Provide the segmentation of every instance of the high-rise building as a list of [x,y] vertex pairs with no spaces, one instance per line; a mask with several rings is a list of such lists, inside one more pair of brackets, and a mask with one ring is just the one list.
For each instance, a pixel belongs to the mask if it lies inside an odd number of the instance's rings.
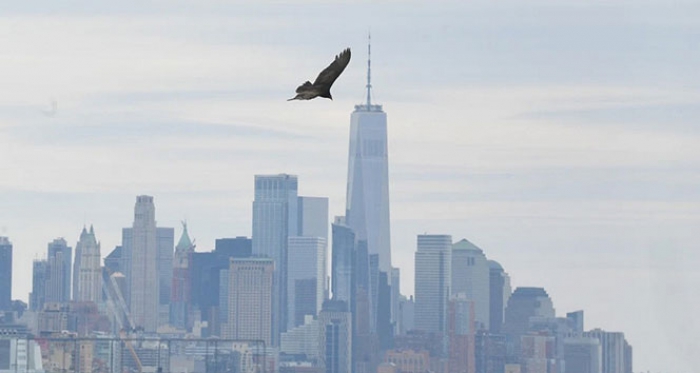
[[380,350],[384,351],[393,347],[393,338],[394,334],[393,325],[391,321],[391,293],[393,285],[389,285],[389,277],[386,272],[380,271],[378,278],[377,314],[377,325],[376,330],[379,341]]
[[[127,283],[126,291],[123,295],[127,306],[130,306],[131,302],[131,281],[132,275],[131,275],[133,234],[133,228],[122,228],[122,243],[119,257],[120,261],[120,271],[124,276]],[[117,251],[116,247],[113,253]]]
[[71,280],[72,258],[72,248],[68,246],[64,238],[57,238],[48,244],[48,268],[47,285],[45,297],[45,302],[53,302],[64,303],[71,301]]
[[298,217],[297,222],[298,226],[297,231],[297,236],[314,237],[319,237],[328,240],[329,225],[328,221],[329,213],[328,207],[329,203],[328,198],[324,197],[316,197],[300,196],[298,199]]
[[625,359],[624,368],[624,372],[627,373],[632,373],[633,371],[633,349],[631,345],[629,344],[627,340],[625,340],[624,343],[624,361]]
[[402,326],[400,325],[401,319],[399,316],[399,303],[401,295],[400,290],[400,268],[394,267],[391,271],[391,278],[389,283],[391,284],[391,322],[393,325],[393,329],[395,334],[401,330]]
[[112,273],[118,272],[122,273],[122,246],[116,246],[104,259],[104,266]]
[[332,226],[332,244],[331,279],[332,295],[333,299],[345,301],[348,305],[350,310],[354,310],[354,280],[353,276],[355,264],[355,235],[351,228],[347,227],[341,217],[336,217],[334,224]]
[[7,237],[0,237],[0,311],[9,311],[12,307],[12,276],[13,248],[12,244]]
[[74,269],[74,273],[78,273],[74,277],[74,299],[79,302],[90,302],[99,303],[102,298],[102,281],[100,244],[96,239],[93,227],[91,226],[89,231],[84,227],[81,233],[80,238],[76,246],[76,255]]
[[319,355],[324,373],[349,373],[353,372],[352,365],[352,350],[353,346],[352,329],[352,318],[345,301],[329,300],[324,303],[318,318],[319,320],[319,344],[320,350]]
[[408,331],[416,329],[415,328],[414,318],[415,304],[413,296],[407,297],[402,295],[399,300],[398,313],[399,313],[398,318],[399,319],[398,323],[399,329],[397,332],[398,335],[405,335]]
[[452,237],[448,235],[426,235],[417,236],[417,250],[415,254],[415,328],[420,331],[445,333],[447,326],[447,303],[450,295],[451,281],[451,271]]
[[320,310],[327,293],[326,284],[327,278],[328,206],[328,199],[324,197],[298,197],[297,206],[297,228],[295,234],[288,237],[287,270],[287,299],[286,303],[287,313],[287,330],[303,324],[305,315],[317,315]]
[[504,313],[508,298],[510,297],[510,290],[509,281],[507,275],[502,267],[498,262],[491,260],[488,261],[489,267],[489,331],[496,334],[500,333],[504,320]]
[[452,246],[452,265],[451,294],[465,294],[467,298],[474,301],[475,315],[475,320],[477,328],[485,329],[489,328],[490,292],[489,284],[490,278],[489,265],[485,255],[481,249],[466,239],[463,239]]
[[599,329],[595,329],[582,334],[583,337],[594,338],[600,342],[602,355],[602,373],[625,373],[626,368],[625,355],[625,349],[626,341],[623,332],[609,332]]
[[566,373],[602,373],[602,354],[600,342],[597,338],[585,337],[574,337],[564,339],[564,360]]
[[467,298],[464,292],[451,297],[448,304],[448,324],[447,331],[449,342],[449,372],[454,373],[475,373],[475,320],[474,301]]
[[505,314],[505,322],[503,326],[503,332],[515,336],[519,336],[527,333],[530,329],[530,319],[534,317],[555,318],[555,311],[552,301],[544,288],[526,287],[517,287],[509,299]]
[[321,237],[312,237],[292,236],[288,238],[287,305],[288,314],[287,318],[288,322],[287,330],[303,324],[305,315],[317,315],[321,308],[325,297],[326,261],[327,261],[326,252],[327,244],[325,239]]
[[535,318],[546,319],[555,318],[555,310],[552,302],[544,288],[526,287],[520,287],[515,289],[508,302],[505,313],[505,321],[502,328],[502,332],[507,335],[509,347],[508,350],[510,354],[508,359],[520,359],[522,336],[528,333],[531,328],[531,320]]
[[252,241],[250,238],[242,236],[238,236],[234,238],[220,238],[215,240],[215,251],[219,256],[227,258],[235,257],[240,258],[250,257],[252,253]]
[[170,320],[170,305],[172,294],[173,273],[174,237],[174,228],[156,227],[157,245],[157,266],[159,286],[158,287],[158,325],[167,325]]
[[583,309],[578,311],[570,312],[565,315],[573,332],[579,335],[584,332],[584,313]]
[[229,298],[227,327],[223,338],[250,340],[263,340],[268,347],[271,343],[272,331],[272,296],[274,263],[272,258],[231,258],[229,270]]
[[388,169],[387,128],[387,117],[381,105],[372,104],[371,97],[371,79],[370,60],[368,55],[367,92],[367,98],[364,104],[356,105],[351,117],[350,140],[349,148],[346,211],[347,225],[354,230],[357,241],[366,241],[369,254],[379,254],[379,270],[391,273],[390,219]]
[[141,195],[136,200],[133,226],[125,236],[130,236],[130,245],[123,244],[123,248],[129,253],[130,264],[129,276],[130,300],[130,311],[133,321],[137,327],[142,327],[147,332],[156,332],[159,322],[159,298],[160,293],[159,284],[158,241],[155,217],[155,205],[151,196]]
[[191,326],[190,313],[191,293],[190,268],[195,246],[188,234],[187,228],[187,224],[183,221],[183,232],[175,248],[175,252],[173,260],[173,279],[171,293],[171,300],[170,321],[171,325],[179,328],[188,330]]
[[193,252],[190,273],[191,305],[193,317],[199,317],[202,322],[207,322],[207,328],[203,330],[203,336],[207,337],[215,335],[221,336],[221,324],[226,322],[228,315],[228,270],[231,258],[250,258],[252,251],[252,242],[250,238],[243,237],[216,239],[216,249],[212,252]]
[[288,236],[297,236],[298,228],[298,184],[296,175],[280,174],[278,175],[255,175],[255,199],[253,203],[253,245],[252,250],[254,255],[271,258],[275,264],[275,274],[273,278],[272,323],[272,345],[277,346],[279,342],[279,335],[287,329],[287,252]]
[[47,260],[33,260],[32,279],[32,291],[30,295],[30,301],[29,308],[33,311],[41,311],[45,302],[45,298],[48,272],[48,264]]

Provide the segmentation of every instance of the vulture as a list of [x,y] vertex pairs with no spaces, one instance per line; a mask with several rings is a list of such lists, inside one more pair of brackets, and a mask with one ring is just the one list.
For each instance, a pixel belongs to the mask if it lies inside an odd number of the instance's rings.
[[330,88],[335,81],[341,74],[349,63],[351,56],[350,48],[348,48],[335,57],[334,61],[319,74],[313,84],[311,82],[307,81],[301,85],[296,89],[296,96],[287,100],[287,101],[296,100],[308,100],[318,97],[328,98],[332,100],[332,96],[330,92]]

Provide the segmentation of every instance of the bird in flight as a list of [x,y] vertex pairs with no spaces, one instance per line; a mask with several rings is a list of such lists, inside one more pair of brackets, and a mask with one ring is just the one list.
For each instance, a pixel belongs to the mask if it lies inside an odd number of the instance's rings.
[[335,81],[341,74],[349,63],[351,56],[350,48],[348,48],[335,57],[334,61],[319,74],[313,84],[311,82],[307,81],[301,85],[296,89],[296,96],[287,100],[287,101],[296,100],[309,100],[318,97],[324,97],[332,100],[332,96],[330,92],[330,88]]

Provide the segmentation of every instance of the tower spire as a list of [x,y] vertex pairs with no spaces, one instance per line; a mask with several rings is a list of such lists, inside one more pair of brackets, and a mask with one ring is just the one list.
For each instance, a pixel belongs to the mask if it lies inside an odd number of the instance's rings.
[[369,110],[371,107],[371,52],[371,33],[368,33],[368,57],[367,68],[368,66],[367,73],[367,83],[366,87],[367,91],[367,109]]

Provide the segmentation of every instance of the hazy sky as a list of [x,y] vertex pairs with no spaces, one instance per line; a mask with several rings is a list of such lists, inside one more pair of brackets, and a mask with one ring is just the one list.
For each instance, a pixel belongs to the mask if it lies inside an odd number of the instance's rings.
[[[74,246],[84,224],[94,224],[104,257],[120,242],[121,227],[131,226],[136,194],[154,195],[158,225],[179,228],[179,221],[185,218],[201,252],[213,249],[215,238],[251,234],[253,174],[290,173],[299,175],[300,195],[329,196],[332,216],[344,212],[350,112],[364,97],[367,31],[372,30],[374,95],[388,114],[393,259],[402,271],[402,293],[413,294],[413,259],[416,235],[425,232],[469,239],[502,264],[516,286],[543,286],[553,299],[558,315],[584,308],[587,327],[624,332],[635,350],[635,370],[688,373],[698,368],[700,249],[700,3],[689,1],[567,1],[375,2],[304,1],[250,2],[212,1],[122,1],[113,6],[91,1],[46,1],[4,3],[0,15],[0,235],[7,235],[15,246],[13,297],[26,300],[31,287],[31,260],[45,255],[48,242],[62,235]],[[334,101],[286,102],[298,84],[317,75],[343,47],[353,48],[353,60],[333,88]],[[59,104],[55,118],[44,115],[54,98]]]

